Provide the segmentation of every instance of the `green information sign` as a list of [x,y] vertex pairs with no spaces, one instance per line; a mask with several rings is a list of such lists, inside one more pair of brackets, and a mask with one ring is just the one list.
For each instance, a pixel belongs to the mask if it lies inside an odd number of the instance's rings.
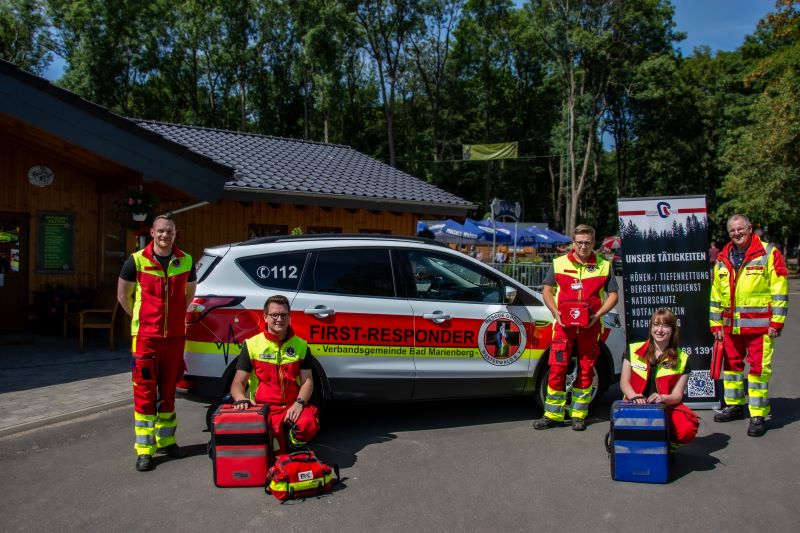
[[41,273],[56,273],[65,274],[74,273],[75,268],[74,261],[74,227],[75,217],[74,213],[56,212],[40,212],[37,216],[38,222],[37,271]]

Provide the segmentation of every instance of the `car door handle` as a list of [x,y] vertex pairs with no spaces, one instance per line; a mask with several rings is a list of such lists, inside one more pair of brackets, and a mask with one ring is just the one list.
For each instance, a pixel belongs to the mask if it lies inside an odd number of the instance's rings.
[[425,319],[431,320],[437,322],[441,322],[452,319],[450,315],[440,311],[435,311],[432,313],[425,313],[421,316]]
[[304,313],[307,314],[323,316],[334,315],[336,310],[327,307],[323,305],[321,305],[314,308],[308,308],[304,309]]

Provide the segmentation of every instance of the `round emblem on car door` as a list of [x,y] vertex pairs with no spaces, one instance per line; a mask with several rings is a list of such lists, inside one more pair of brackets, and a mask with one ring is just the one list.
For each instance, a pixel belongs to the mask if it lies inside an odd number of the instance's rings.
[[505,312],[498,312],[490,315],[485,319],[479,331],[478,340],[479,349],[483,358],[488,362],[494,365],[503,366],[511,364],[521,357],[527,343],[527,336],[524,323],[518,316]]

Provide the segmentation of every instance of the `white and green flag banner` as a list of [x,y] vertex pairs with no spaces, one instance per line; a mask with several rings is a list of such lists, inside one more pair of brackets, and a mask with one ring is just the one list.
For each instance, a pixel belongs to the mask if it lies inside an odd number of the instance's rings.
[[516,159],[518,156],[518,142],[511,142],[507,143],[462,145],[463,160],[483,160],[506,159]]

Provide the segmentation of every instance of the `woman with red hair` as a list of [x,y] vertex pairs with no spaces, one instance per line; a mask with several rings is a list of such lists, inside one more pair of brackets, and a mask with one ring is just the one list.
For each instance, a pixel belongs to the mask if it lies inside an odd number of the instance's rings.
[[679,335],[676,315],[670,309],[660,308],[652,316],[650,322],[650,334],[648,340],[630,345],[623,364],[620,381],[620,386],[625,400],[637,403],[661,403],[667,406],[671,444],[674,449],[693,440],[698,430],[699,420],[696,414],[682,402],[689,375],[688,355],[678,347]]

